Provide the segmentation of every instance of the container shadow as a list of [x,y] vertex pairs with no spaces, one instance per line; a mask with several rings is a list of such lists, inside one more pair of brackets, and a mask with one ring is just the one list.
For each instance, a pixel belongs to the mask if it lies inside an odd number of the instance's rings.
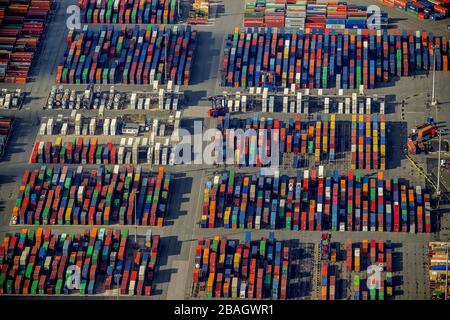
[[18,143],[19,139],[25,136],[29,136],[32,128],[31,124],[19,118],[16,118],[10,135],[8,143],[3,156],[0,161],[11,161],[12,155],[21,153],[25,152],[25,147],[28,143]]
[[189,177],[186,177],[186,173],[177,173],[173,175],[172,184],[170,193],[169,206],[168,211],[169,213],[166,217],[165,221],[165,225],[168,226],[173,225],[175,220],[181,216],[187,214],[187,211],[181,209],[182,202],[183,203],[189,202],[190,199],[189,196],[191,192],[193,179]]
[[159,251],[160,255],[157,264],[157,269],[155,277],[153,281],[153,294],[159,295],[162,294],[162,289],[158,287],[165,283],[170,282],[172,274],[176,273],[177,269],[172,268],[161,270],[161,267],[168,265],[169,256],[178,256],[181,251],[182,242],[178,241],[178,237],[174,236],[170,236],[168,237],[161,237]]
[[403,269],[403,253],[401,252],[395,252],[395,250],[392,254],[392,268],[393,272],[401,272]]
[[401,166],[401,161],[406,158],[404,152],[405,147],[406,149],[406,142],[408,137],[407,124],[404,122],[395,121],[397,122],[388,122],[386,125],[387,147],[386,158],[387,156],[386,167],[389,169],[396,168]]
[[299,239],[285,241],[285,244],[289,246],[290,250],[290,257],[289,280],[287,293],[289,299],[303,299],[311,297],[312,285],[312,273],[314,254],[313,256],[314,248],[314,244],[308,243],[300,243]]
[[194,107],[199,105],[200,101],[205,98],[207,97],[207,91],[205,90],[201,90],[197,91],[187,90],[188,91],[184,91],[186,105],[188,105]]
[[400,288],[397,288],[403,286],[403,276],[400,275],[396,275],[392,277],[393,285],[394,289],[393,290],[393,296],[399,296],[404,294],[404,290]]
[[212,32],[198,32],[197,41],[197,47],[194,54],[195,56],[195,61],[193,62],[196,67],[192,69],[192,72],[190,80],[190,85],[197,85],[210,80],[210,77],[212,65],[212,56],[220,56],[220,49],[215,48],[210,44],[214,44],[214,40],[212,36]]

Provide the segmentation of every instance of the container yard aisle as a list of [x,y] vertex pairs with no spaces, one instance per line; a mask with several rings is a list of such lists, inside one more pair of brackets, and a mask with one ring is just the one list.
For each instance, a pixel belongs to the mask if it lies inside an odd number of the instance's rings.
[[[195,60],[192,73],[191,83],[187,91],[191,92],[192,102],[197,102],[199,98],[223,93],[219,88],[221,75],[220,69],[225,41],[228,34],[231,33],[234,27],[242,25],[243,11],[245,1],[239,0],[224,0],[211,6],[211,10],[212,16],[217,15],[213,24],[204,26],[195,26],[195,30],[199,30],[199,37],[195,55]],[[205,100],[196,104],[204,106],[210,106],[209,102]],[[204,117],[206,113],[206,108],[197,108],[205,112],[200,115]],[[218,10],[223,4],[224,10]]]

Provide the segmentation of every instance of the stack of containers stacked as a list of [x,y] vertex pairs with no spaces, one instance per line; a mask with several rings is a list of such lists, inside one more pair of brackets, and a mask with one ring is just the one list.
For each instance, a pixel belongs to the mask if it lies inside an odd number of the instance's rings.
[[[360,243],[352,243],[348,238],[346,246],[346,252],[347,260],[351,263],[346,265],[346,271],[353,274],[353,300],[384,300],[386,296],[389,298],[393,297],[392,254],[392,245],[390,240],[384,241],[369,240],[364,240]],[[370,288],[367,285],[367,272],[365,271],[370,265],[374,266],[382,263],[385,267],[376,280],[378,284],[377,286]],[[355,261],[352,266],[351,261]]]
[[286,9],[285,4],[271,3],[266,3],[264,22],[265,27],[272,28],[283,28],[285,25],[285,17]]
[[41,38],[45,30],[46,22],[50,12],[52,4],[52,0],[12,0],[0,5],[0,43],[2,50],[2,57],[0,57],[0,82],[17,83],[26,83],[32,63],[39,46]]
[[386,160],[385,120],[384,116],[372,115],[366,115],[366,118],[362,115],[352,115],[351,134],[351,168],[354,169],[367,169],[365,170],[378,169],[385,170]]
[[289,248],[281,242],[274,239],[273,234],[269,234],[269,239],[263,238],[259,241],[251,241],[250,234],[246,234],[245,242],[241,244],[235,240],[229,240],[225,237],[215,236],[213,240],[200,238],[196,247],[195,262],[193,273],[193,284],[198,285],[202,283],[206,283],[205,293],[207,298],[235,298],[262,299],[266,298],[277,299],[286,299],[289,265]]
[[345,29],[346,27],[345,22],[346,24],[347,14],[347,6],[342,4],[333,4],[329,3],[327,7],[327,11],[326,28],[331,29]]
[[[34,145],[30,160],[30,163],[51,164],[99,164],[109,165],[122,164],[136,164],[149,161],[148,154],[152,149],[146,144],[140,145],[140,140],[132,142],[127,145],[124,137],[119,145],[109,142],[99,144],[97,138],[77,138],[73,137],[68,139],[68,141],[63,142],[61,137],[57,137],[54,143],[41,141],[36,141]],[[159,159],[160,155],[155,150],[155,158]]]
[[318,29],[325,29],[326,24],[327,6],[326,4],[308,4],[307,7],[307,12],[306,17],[305,28]]
[[209,16],[209,0],[195,0],[192,4],[192,8],[189,16],[188,23],[202,24],[206,24],[208,20]]
[[304,30],[305,25],[306,13],[306,1],[298,1],[295,3],[288,3],[286,6],[286,11],[285,26],[286,28]]
[[[336,87],[344,89],[365,87],[374,88],[377,83],[388,81],[394,77],[408,76],[422,70],[432,70],[432,57],[436,54],[436,70],[448,71],[448,40],[444,37],[429,37],[427,32],[417,32],[415,37],[403,35],[397,30],[387,31],[363,30],[354,35],[345,30],[342,34],[330,29],[320,30],[313,34],[293,33],[284,29],[279,30],[269,29],[242,29],[236,28],[233,35],[229,36],[224,54],[223,69],[223,82],[225,86],[244,87],[260,86],[289,87],[294,83],[297,88],[307,88]],[[404,56],[404,49],[408,57],[407,65],[402,61]],[[434,44],[437,50],[432,50]]]
[[[430,218],[429,193],[423,192],[421,188],[414,188],[404,181],[400,182],[397,178],[390,180],[384,178],[382,172],[376,177],[361,176],[358,171],[340,175],[336,170],[331,176],[323,172],[323,167],[319,166],[319,171],[314,170],[298,171],[296,177],[281,176],[277,173],[274,177],[254,176],[236,176],[233,170],[216,176],[206,184],[204,191],[203,209],[201,219],[201,227],[206,228],[222,227],[235,229],[254,228],[283,228],[291,230],[374,231],[423,233],[431,231]],[[420,217],[412,204],[423,207]],[[425,217],[425,230],[421,222]],[[408,188],[412,191],[407,193]]]
[[196,31],[191,31],[191,26],[170,28],[159,25],[149,25],[144,29],[138,26],[132,27],[123,26],[120,31],[109,25],[104,25],[98,30],[93,30],[85,26],[82,32],[70,31],[68,37],[68,47],[65,52],[63,62],[59,65],[56,79],[56,83],[70,83],[74,84],[89,83],[104,84],[121,82],[125,84],[151,84],[156,79],[162,83],[171,80],[178,85],[189,83],[190,74],[193,55],[196,44]]
[[[334,160],[335,156],[335,115],[318,115],[316,122],[302,122],[299,114],[295,119],[291,118],[284,122],[280,120],[271,118],[264,118],[258,119],[258,115],[256,112],[253,117],[243,120],[236,118],[230,118],[229,113],[224,117],[218,117],[217,129],[221,133],[215,137],[218,144],[223,140],[222,161],[226,161],[227,150],[232,150],[233,162],[235,165],[239,164],[237,160],[241,158],[247,166],[255,166],[260,167],[262,163],[260,148],[267,148],[266,156],[270,155],[270,151],[273,148],[272,141],[279,144],[279,148],[280,156],[287,153],[294,153],[292,164],[295,169],[304,165],[304,157],[308,155],[313,156],[316,162],[324,160]],[[254,132],[250,131],[248,136],[244,140],[238,135],[239,129],[246,130],[255,130]]]
[[244,26],[249,27],[264,27],[264,17],[265,7],[266,3],[265,0],[259,0],[254,3],[246,3],[244,13],[244,21],[243,19]]
[[[0,273],[0,294],[45,295],[64,295],[77,293],[83,295],[92,295],[102,293],[98,291],[102,284],[104,278],[103,274],[107,274],[105,286],[108,290],[111,275],[117,275],[116,279],[127,275],[123,267],[127,256],[127,248],[128,230],[98,229],[94,228],[85,230],[84,234],[65,233],[59,234],[49,229],[37,229],[23,229],[15,234],[4,238],[3,243],[0,247],[2,266]],[[65,285],[67,279],[73,277],[73,270],[68,266],[76,266],[80,272],[80,288],[70,288]]]
[[135,251],[133,256],[126,256],[123,258],[125,262],[123,266],[123,276],[119,278],[113,271],[113,268],[108,267],[108,270],[105,282],[105,290],[112,289],[112,284],[119,281],[120,285],[120,294],[125,295],[150,296],[152,292],[152,284],[154,276],[158,253],[159,243],[159,236],[154,234],[151,238],[149,247],[143,250]]
[[176,21],[176,0],[90,0],[79,0],[80,12],[83,23],[92,23],[96,24],[100,23],[113,24],[174,24]]
[[141,169],[139,165],[135,167],[130,166],[121,168],[101,165],[99,169],[85,173],[80,165],[76,170],[66,166],[53,168],[44,166],[31,172],[25,171],[13,212],[13,216],[19,224],[28,224],[105,225],[117,223],[122,224],[133,224],[136,216],[136,224],[143,225],[162,226],[164,217],[167,210],[170,181],[170,176],[161,166],[157,174],[150,173],[141,174]]

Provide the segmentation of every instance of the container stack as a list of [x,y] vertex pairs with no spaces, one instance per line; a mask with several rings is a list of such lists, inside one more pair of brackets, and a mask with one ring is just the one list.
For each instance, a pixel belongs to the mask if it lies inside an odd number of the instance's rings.
[[[299,113],[295,119],[291,118],[285,122],[271,118],[259,118],[256,112],[252,118],[242,119],[230,117],[228,113],[225,117],[218,117],[217,129],[220,133],[216,138],[217,143],[223,140],[222,160],[230,164],[262,167],[268,164],[267,162],[273,159],[271,153],[278,149],[280,154],[279,161],[281,163],[281,157],[286,154],[293,154],[291,166],[297,168],[305,166],[306,162],[305,156],[309,156],[317,162],[335,159],[335,116],[326,114],[318,116],[316,121],[302,122]],[[276,149],[273,144],[279,145]]]
[[446,286],[446,280],[449,275],[450,277],[450,265],[449,260],[450,242],[430,242],[428,246],[428,266],[429,272],[430,288],[432,299],[439,300],[444,300],[446,291],[447,289],[447,297],[450,293],[449,286]]
[[[104,285],[106,290],[117,288],[117,280],[121,279],[123,288],[123,280],[128,278],[127,273],[131,270],[131,279],[139,272],[136,290],[129,290],[125,293],[131,295],[150,295],[150,291],[157,251],[158,237],[155,235],[151,250],[145,249],[134,253],[134,261],[128,254],[128,230],[99,229],[95,228],[87,229],[83,234],[65,233],[59,234],[49,229],[36,228],[38,229],[23,229],[19,232],[4,238],[0,247],[2,266],[0,273],[0,294],[37,295],[65,295],[69,294],[92,295],[105,293],[98,290]],[[79,287],[70,288],[65,284],[78,271],[80,275]],[[75,270],[68,267],[75,266]]]
[[105,165],[140,164],[145,163],[156,164],[157,161],[164,165],[168,165],[168,159],[162,160],[162,156],[166,153],[168,158],[172,153],[172,147],[163,145],[163,150],[155,148],[151,145],[149,145],[148,138],[140,139],[127,138],[122,138],[120,144],[110,142],[102,143],[98,143],[98,138],[69,138],[67,141],[63,142],[61,137],[57,137],[53,143],[49,141],[36,141],[31,154],[30,163],[49,164],[90,164]]
[[[361,84],[367,88],[375,88],[376,84],[390,81],[393,77],[410,76],[422,70],[431,70],[430,47],[436,44],[436,70],[448,71],[448,44],[445,38],[428,36],[428,32],[416,33],[415,38],[413,32],[402,33],[398,30],[357,30],[356,35],[346,30],[340,32],[328,29],[321,29],[313,33],[293,33],[285,29],[235,28],[234,33],[228,37],[224,53],[223,68],[223,85],[231,87],[279,87],[290,88],[294,83],[296,88],[324,88],[359,89]],[[415,56],[410,48],[415,48]]]
[[225,237],[216,236],[213,240],[200,238],[195,251],[195,266],[193,272],[193,286],[206,287],[205,291],[200,293],[208,298],[229,298],[268,299],[286,299],[289,269],[289,248],[280,241],[276,241],[271,233],[268,239],[264,238],[258,241],[251,241],[249,233],[244,243],[240,243],[236,240],[229,240]]
[[176,23],[176,11],[177,5],[176,0],[149,0],[145,1],[139,0],[109,0],[105,1],[91,0],[79,0],[79,5],[81,9],[81,18],[83,23],[104,24],[172,24]]
[[366,115],[365,117],[362,115],[352,115],[351,134],[351,169],[382,170],[386,170],[386,147],[385,124],[385,119],[384,115]]
[[[214,176],[205,186],[201,223],[201,227],[206,228],[223,227],[233,229],[258,229],[263,228],[311,231],[327,230],[338,231],[409,232],[430,232],[431,226],[428,222],[430,218],[429,193],[409,185],[407,181],[386,180],[381,173],[376,177],[361,176],[359,171],[342,174],[335,170],[332,175],[324,173],[323,167],[319,166],[319,170],[298,171],[296,177],[280,176],[278,172],[273,176],[235,176],[234,170]],[[425,229],[418,229],[420,218],[412,205],[413,201],[416,207],[425,202]],[[398,201],[400,192],[402,196],[402,202]],[[412,189],[410,193],[406,193],[407,187]]]
[[149,296],[152,294],[152,284],[155,273],[158,254],[159,242],[159,235],[152,235],[151,238],[149,247],[144,250],[135,251],[133,256],[127,258],[124,264],[124,269],[121,278],[115,280],[115,275],[113,272],[107,273],[105,284],[105,289],[111,289],[114,283],[120,282],[120,295],[126,295]]
[[9,140],[10,135],[12,131],[14,122],[14,118],[8,117],[0,117],[0,158],[2,157],[7,147]]
[[64,55],[64,62],[59,65],[56,78],[56,83],[85,84],[107,84],[112,83],[135,84],[152,84],[154,80],[164,83],[171,79],[175,85],[185,85],[189,83],[192,61],[196,43],[197,32],[191,30],[191,26],[170,28],[162,25],[148,25],[145,29],[138,26],[132,28],[124,26],[119,30],[110,25],[104,25],[98,30],[93,30],[85,26],[82,32],[70,31],[67,40],[68,47]]
[[429,19],[435,21],[441,20],[449,17],[450,3],[444,0],[381,0],[379,1],[390,7],[395,7],[401,10],[411,14],[415,16],[421,20]]
[[[258,0],[245,3],[245,9],[243,27],[275,27],[280,28],[284,27],[293,29],[302,30],[306,28],[315,29],[323,29],[327,28],[332,29],[364,29],[368,28],[366,22],[371,12],[367,12],[368,7],[366,6],[332,2],[316,3],[316,1],[294,0],[289,1],[279,0],[275,1]],[[374,29],[386,29],[388,22],[387,13],[381,12],[381,24],[370,27]]]
[[56,225],[106,225],[118,223],[122,225],[133,224],[136,216],[136,225],[162,226],[167,211],[170,181],[170,174],[160,167],[158,173],[143,173],[140,166],[133,167],[105,166],[101,165],[98,169],[86,172],[81,165],[76,169],[67,166],[59,167],[43,166],[39,169],[31,171],[25,171],[13,211],[13,217],[17,224]]
[[[346,248],[347,261],[346,268],[347,272],[352,273],[353,283],[352,289],[353,293],[353,300],[385,300],[385,298],[392,298],[394,285],[393,281],[392,256],[393,248],[390,240],[385,241],[381,240],[378,241],[374,240],[364,240],[360,243],[353,243],[348,238]],[[370,267],[383,266],[379,273],[379,277],[374,275],[369,282],[372,284],[368,288],[368,276],[367,272],[362,270],[366,270]],[[355,261],[353,266],[348,261]]]
[[0,5],[0,43],[2,50],[0,61],[0,82],[17,83],[26,83],[33,60],[37,54],[41,39],[41,37],[45,31],[47,19],[51,9],[53,0],[12,0]]

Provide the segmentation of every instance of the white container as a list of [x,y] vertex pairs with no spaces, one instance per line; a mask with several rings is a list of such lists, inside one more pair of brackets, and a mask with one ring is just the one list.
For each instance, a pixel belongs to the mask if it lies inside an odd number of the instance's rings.
[[39,130],[39,134],[42,135],[46,135],[46,131],[47,125],[46,123],[42,123]]
[[61,135],[67,135],[68,125],[65,121],[62,125],[61,130]]

